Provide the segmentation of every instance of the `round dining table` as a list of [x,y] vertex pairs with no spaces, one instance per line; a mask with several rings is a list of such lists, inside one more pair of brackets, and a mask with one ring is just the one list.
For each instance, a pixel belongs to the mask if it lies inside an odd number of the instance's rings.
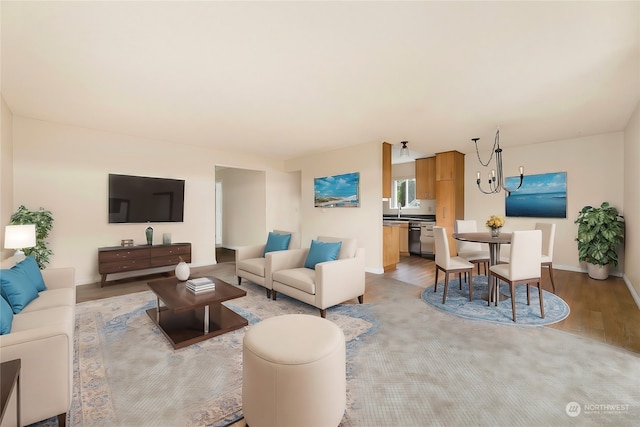
[[[467,232],[463,233],[453,233],[453,237],[458,240],[472,242],[489,244],[490,259],[489,262],[490,267],[496,265],[500,262],[500,246],[503,244],[510,244],[511,240],[512,234],[507,232],[502,232],[496,237],[492,236],[490,232]],[[490,298],[489,303],[493,303],[497,304],[496,294],[498,293],[498,279],[494,276],[487,277],[490,281],[490,289],[496,290],[494,292],[490,292],[491,295],[487,295],[487,298]],[[508,295],[500,294],[500,300],[508,299]]]

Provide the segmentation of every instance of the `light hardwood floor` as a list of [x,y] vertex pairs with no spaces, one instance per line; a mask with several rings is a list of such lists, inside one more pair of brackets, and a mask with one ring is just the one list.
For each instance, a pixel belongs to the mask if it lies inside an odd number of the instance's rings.
[[[556,294],[568,303],[571,311],[567,319],[547,327],[587,337],[640,354],[640,312],[622,278],[612,277],[604,281],[590,279],[587,274],[559,270],[555,270],[554,275]],[[415,256],[402,257],[397,269],[379,275],[366,273],[366,284],[381,283],[390,278],[413,284],[423,288],[433,284],[435,277],[435,261]],[[147,281],[163,276],[153,275],[131,279],[115,281],[101,288],[99,283],[77,286],[77,302],[80,302],[147,290]],[[217,262],[235,262],[234,251],[220,248],[217,252]],[[382,296],[375,293],[376,286],[367,286],[365,296],[365,302],[375,302]],[[543,274],[543,288],[551,293],[551,284],[545,268]],[[193,274],[202,274],[216,266],[192,268]],[[245,427],[245,420],[240,420],[229,427]],[[421,289],[417,287],[416,294],[419,299]]]

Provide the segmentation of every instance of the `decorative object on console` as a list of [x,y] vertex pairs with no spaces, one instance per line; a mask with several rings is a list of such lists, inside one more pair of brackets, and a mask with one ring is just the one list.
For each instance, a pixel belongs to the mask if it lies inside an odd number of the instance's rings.
[[24,247],[24,252],[25,256],[33,255],[40,269],[44,269],[49,262],[49,256],[53,254],[52,250],[48,248],[48,244],[45,240],[48,236],[52,228],[53,217],[51,212],[42,208],[36,211],[31,211],[21,204],[10,220],[10,225],[18,225],[35,224],[35,235],[36,241],[34,247]]
[[145,231],[145,233],[147,245],[152,245],[153,243],[153,228],[150,226],[148,226]]
[[182,257],[179,257],[180,261],[176,267],[175,270],[175,274],[177,279],[181,281],[185,281],[189,278],[190,274],[190,269],[189,265],[185,262],[183,261]]
[[498,237],[500,233],[500,228],[504,226],[505,222],[505,220],[502,216],[493,215],[487,220],[486,225],[489,229],[490,227],[492,237]]
[[170,245],[172,240],[171,235],[171,233],[163,233],[163,244],[166,245]]
[[314,178],[314,206],[323,208],[342,207],[359,207],[359,172],[349,173],[319,178]]
[[575,221],[578,226],[578,234],[577,238],[579,255],[579,261],[587,262],[588,275],[592,278],[604,281],[609,275],[609,264],[616,266],[618,262],[617,249],[624,239],[624,220],[615,207],[610,206],[608,202],[603,202],[600,207],[584,206]]
[[496,158],[496,168],[491,170],[488,180],[489,190],[485,191],[481,186],[480,172],[478,170],[476,181],[479,189],[482,193],[487,194],[499,193],[503,189],[508,193],[517,191],[522,185],[524,174],[524,170],[523,165],[519,167],[520,176],[518,185],[515,189],[510,189],[505,186],[502,163],[502,150],[499,144],[499,134],[500,130],[498,127],[495,137],[492,152],[489,159],[486,163],[482,161],[479,154],[477,142],[480,138],[472,138],[472,140],[475,144],[476,152],[479,161],[482,166],[487,167],[491,161],[495,152]]
[[122,239],[121,242],[121,246],[126,247],[135,245],[133,239]]

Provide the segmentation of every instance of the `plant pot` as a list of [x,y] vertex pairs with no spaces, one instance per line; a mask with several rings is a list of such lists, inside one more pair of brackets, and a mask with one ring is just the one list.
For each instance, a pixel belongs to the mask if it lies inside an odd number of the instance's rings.
[[587,263],[587,269],[589,277],[598,280],[604,280],[608,278],[609,274],[609,268],[610,264],[601,265],[597,265],[589,263]]

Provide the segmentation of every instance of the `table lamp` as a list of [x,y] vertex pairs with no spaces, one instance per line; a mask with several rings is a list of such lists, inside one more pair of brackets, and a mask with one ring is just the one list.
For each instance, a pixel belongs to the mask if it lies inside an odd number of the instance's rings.
[[16,249],[14,255],[24,255],[22,249],[36,246],[36,235],[35,224],[27,224],[25,225],[7,225],[5,229],[5,235],[4,248],[9,249]]

